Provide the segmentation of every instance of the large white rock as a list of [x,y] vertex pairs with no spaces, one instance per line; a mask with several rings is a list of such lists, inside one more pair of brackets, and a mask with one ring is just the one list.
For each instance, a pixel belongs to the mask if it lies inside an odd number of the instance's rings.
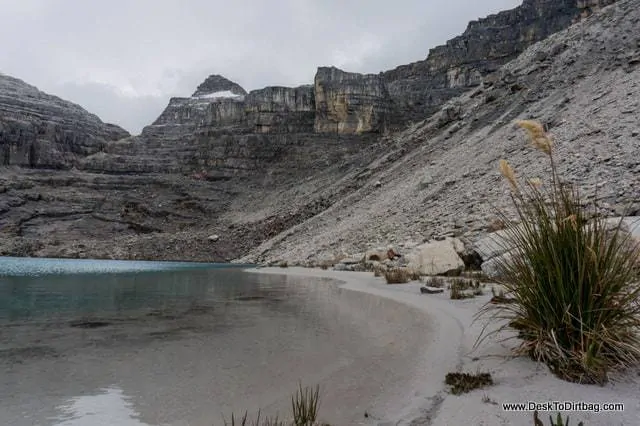
[[464,268],[464,263],[458,254],[458,250],[464,249],[464,244],[459,240],[455,238],[446,238],[445,240],[439,241],[431,241],[417,247],[406,255],[408,263],[408,267],[424,275],[435,275],[444,274],[456,271],[462,271]]

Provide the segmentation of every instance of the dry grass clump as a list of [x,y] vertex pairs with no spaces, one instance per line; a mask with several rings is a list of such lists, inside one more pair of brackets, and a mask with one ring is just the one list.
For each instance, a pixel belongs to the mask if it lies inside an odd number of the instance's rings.
[[474,374],[466,373],[459,373],[446,373],[445,382],[447,385],[452,386],[451,391],[452,394],[457,395],[470,392],[470,391],[488,386],[493,384],[493,380],[490,373],[478,373]]
[[508,245],[514,248],[513,256],[505,257],[498,266],[501,277],[495,280],[513,298],[510,303],[487,304],[479,313],[504,324],[496,331],[485,333],[486,326],[477,343],[507,327],[518,328],[521,340],[514,352],[545,363],[557,377],[570,381],[584,383],[605,383],[610,372],[640,363],[640,303],[640,285],[634,265],[640,254],[638,244],[631,244],[630,235],[621,231],[622,222],[613,230],[598,213],[597,205],[592,203],[591,209],[574,186],[562,182],[557,172],[553,154],[553,142],[540,123],[520,120],[519,126],[527,131],[531,144],[549,159],[551,171],[547,184],[537,180],[526,180],[521,185],[514,171],[504,159],[500,163],[501,172],[510,185],[512,201],[518,217],[519,226],[513,226],[505,214],[500,215],[509,225],[505,231]]
[[289,266],[287,261],[282,261],[279,263],[279,267],[283,268],[287,268]]
[[421,277],[420,272],[412,269],[410,270],[409,271],[409,279],[412,281],[416,281],[420,280]]
[[301,384],[291,400],[293,420],[287,421],[281,420],[277,417],[265,418],[261,419],[261,414],[259,410],[255,420],[249,420],[247,411],[242,417],[237,418],[232,413],[230,423],[223,419],[225,425],[235,426],[236,424],[242,426],[330,426],[326,424],[322,424],[317,422],[320,397],[319,396],[319,386],[312,388],[307,387],[303,388]]
[[457,278],[451,281],[450,288],[450,298],[453,300],[457,300],[471,298],[482,295],[484,295],[482,285],[479,281],[468,280],[468,279]]
[[465,271],[462,273],[462,277],[470,279],[484,283],[492,282],[494,281],[483,272],[481,271]]
[[411,278],[411,271],[405,268],[393,268],[383,272],[384,276],[386,280],[387,284],[401,284],[408,283]]
[[425,280],[425,284],[431,287],[437,288],[441,288],[445,287],[446,282],[444,278],[437,276],[432,276]]

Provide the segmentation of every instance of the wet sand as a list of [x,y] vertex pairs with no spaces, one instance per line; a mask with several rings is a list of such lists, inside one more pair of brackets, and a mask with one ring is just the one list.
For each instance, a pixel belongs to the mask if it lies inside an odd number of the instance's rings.
[[[503,333],[487,340],[478,347],[473,347],[486,322],[474,321],[476,313],[491,297],[490,291],[474,299],[450,300],[447,292],[441,294],[421,295],[418,282],[399,285],[387,285],[382,278],[376,278],[370,273],[328,271],[300,268],[265,268],[255,271],[264,274],[285,274],[292,276],[332,279],[341,282],[340,287],[363,296],[373,295],[399,303],[414,314],[420,311],[428,315],[429,325],[428,340],[424,350],[413,352],[412,365],[420,366],[411,380],[404,382],[404,388],[397,382],[396,386],[403,391],[384,401],[385,411],[376,412],[383,422],[372,421],[371,424],[386,425],[500,425],[530,426],[533,422],[532,411],[511,412],[503,409],[502,403],[588,402],[593,404],[622,403],[625,411],[608,412],[603,410],[562,411],[563,418],[570,417],[570,425],[583,421],[585,425],[614,426],[637,424],[640,413],[640,371],[633,369],[612,376],[610,383],[603,386],[583,385],[562,381],[551,374],[546,367],[527,358],[510,358],[510,350],[515,343],[501,340],[512,335]],[[476,372],[490,372],[495,385],[458,396],[450,394],[444,382],[445,373],[453,371]],[[542,420],[547,422],[550,415],[557,416],[558,409],[547,412],[540,410]],[[405,380],[399,375],[388,374],[385,380],[392,382]],[[411,336],[399,336],[400,340]]]

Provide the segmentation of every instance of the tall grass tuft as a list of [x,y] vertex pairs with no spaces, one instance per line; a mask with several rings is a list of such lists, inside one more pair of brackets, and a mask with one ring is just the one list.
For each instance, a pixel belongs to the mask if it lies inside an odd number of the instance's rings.
[[387,284],[401,284],[408,283],[411,278],[411,274],[409,270],[405,268],[393,268],[383,272],[384,276],[386,280]]
[[223,418],[224,426],[235,426],[236,424],[242,426],[329,426],[329,425],[317,422],[320,397],[320,389],[318,384],[315,388],[305,387],[304,389],[300,383],[298,391],[291,397],[292,413],[293,420],[282,420],[277,417],[266,417],[261,419],[261,413],[259,410],[255,419],[249,419],[248,412],[245,412],[243,416],[237,418],[232,412],[230,424]]
[[294,425],[299,426],[309,426],[314,425],[317,419],[319,403],[319,385],[312,389],[308,387],[303,388],[301,384],[295,396],[292,397],[292,409],[294,421]]
[[518,226],[501,211],[500,217],[506,224],[506,243],[512,249],[511,256],[504,256],[498,265],[500,276],[496,280],[513,300],[507,304],[487,304],[480,310],[479,317],[488,314],[490,320],[501,321],[499,329],[488,332],[486,324],[476,345],[489,336],[510,327],[516,329],[521,342],[514,350],[517,355],[527,355],[546,364],[556,376],[568,381],[584,383],[605,383],[610,372],[637,364],[640,359],[640,341],[638,335],[640,328],[640,288],[636,265],[640,255],[640,250],[627,233],[622,231],[622,221],[612,230],[597,212],[597,205],[585,206],[577,188],[561,181],[554,162],[553,143],[541,124],[533,121],[519,121],[519,126],[526,130],[533,145],[549,159],[551,171],[548,184],[536,179],[519,182],[512,167],[502,159],[500,169],[511,188],[511,197],[519,222]]

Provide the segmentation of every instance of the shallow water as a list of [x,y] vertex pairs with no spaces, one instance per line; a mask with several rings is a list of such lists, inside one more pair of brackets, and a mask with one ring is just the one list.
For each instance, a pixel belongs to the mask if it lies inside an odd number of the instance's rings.
[[[327,281],[247,273],[239,269],[218,268],[214,265],[95,261],[75,263],[30,260],[24,265],[12,260],[12,276],[0,276],[0,424],[67,426],[92,425],[202,425],[223,424],[222,416],[261,409],[264,414],[288,415],[290,399],[300,380],[305,385],[320,384],[322,391],[321,412],[323,419],[339,425],[364,424],[384,415],[397,399],[405,399],[420,366],[414,361],[427,345],[427,322],[423,314],[391,301],[341,289]],[[5,270],[7,259],[0,259],[0,271]]]

